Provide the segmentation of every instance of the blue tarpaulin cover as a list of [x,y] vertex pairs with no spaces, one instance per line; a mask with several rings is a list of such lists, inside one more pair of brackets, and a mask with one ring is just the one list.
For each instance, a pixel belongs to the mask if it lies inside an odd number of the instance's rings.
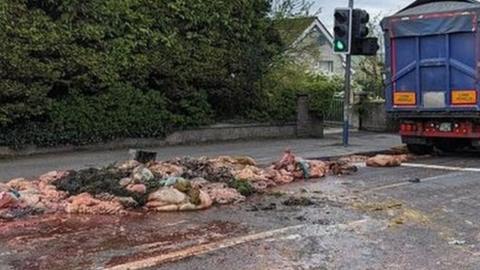
[[[443,1],[418,0],[391,16],[385,18],[382,22],[382,26],[385,36],[385,60],[386,90],[385,94],[386,108],[389,113],[405,112],[409,113],[442,112],[480,112],[480,103],[464,106],[458,106],[452,103],[452,93],[456,90],[472,90],[477,91],[480,97],[480,70],[477,65],[480,60],[480,35],[478,31],[480,12],[480,2],[471,0]],[[402,92],[415,94],[415,103],[405,107],[400,104],[394,104],[394,94]]]
[[429,18],[424,18],[404,19],[394,20],[390,22],[390,27],[391,37],[422,36],[441,34],[464,32],[475,32],[476,14],[469,13],[463,15],[459,14],[455,16],[445,16]]
[[[404,9],[393,15],[382,20],[382,29],[392,37],[421,36],[460,32],[473,32],[477,22],[476,18],[480,11],[480,2],[469,0],[432,1],[422,0],[417,0]],[[444,14],[444,16],[430,16],[433,14]]]

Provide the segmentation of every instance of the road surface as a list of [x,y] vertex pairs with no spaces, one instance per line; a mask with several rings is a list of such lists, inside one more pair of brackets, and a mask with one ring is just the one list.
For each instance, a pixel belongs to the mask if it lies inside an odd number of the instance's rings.
[[[341,133],[327,134],[324,139],[284,139],[249,141],[230,142],[185,146],[176,146],[152,148],[147,149],[158,152],[158,159],[163,160],[186,156],[192,157],[230,155],[236,156],[243,155],[251,156],[261,163],[269,163],[279,159],[285,149],[290,147],[297,155],[307,158],[341,155],[358,152],[384,150],[401,143],[399,136],[394,134],[388,134],[361,132],[351,132],[351,145],[348,149],[341,146]],[[53,154],[6,160],[0,160],[0,181],[18,177],[33,177],[54,170],[66,170],[109,165],[117,161],[129,159],[128,150],[123,150],[88,152],[80,152]]]
[[[480,175],[479,158],[474,155],[421,158],[397,168],[361,168],[353,175],[327,178],[305,182],[299,182],[273,190],[268,194],[252,197],[245,203],[233,206],[217,207],[203,212],[158,214],[118,217],[103,217],[53,216],[33,219],[0,227],[0,269],[159,269],[163,270],[212,269],[403,269],[480,269]],[[304,201],[293,201],[292,196]]]

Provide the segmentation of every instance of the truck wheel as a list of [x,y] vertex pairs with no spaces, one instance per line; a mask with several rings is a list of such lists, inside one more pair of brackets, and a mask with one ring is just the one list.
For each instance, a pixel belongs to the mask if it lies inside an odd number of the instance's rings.
[[421,155],[429,154],[433,152],[433,146],[428,145],[414,144],[407,144],[407,147],[410,152],[414,154]]
[[440,140],[434,143],[436,148],[437,148],[443,152],[448,153],[454,152],[470,145],[471,143],[467,140],[460,139],[450,140],[446,139],[444,140]]
[[459,148],[460,147],[453,143],[449,144],[443,144],[439,143],[434,145],[436,146],[435,147],[442,151],[442,152],[447,153],[451,153],[457,151]]

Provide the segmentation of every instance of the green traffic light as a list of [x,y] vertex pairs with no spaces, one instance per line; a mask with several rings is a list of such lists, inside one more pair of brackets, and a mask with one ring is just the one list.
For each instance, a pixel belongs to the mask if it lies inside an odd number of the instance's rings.
[[336,41],[335,43],[335,47],[337,50],[338,51],[342,51],[346,48],[345,47],[344,43],[340,41]]

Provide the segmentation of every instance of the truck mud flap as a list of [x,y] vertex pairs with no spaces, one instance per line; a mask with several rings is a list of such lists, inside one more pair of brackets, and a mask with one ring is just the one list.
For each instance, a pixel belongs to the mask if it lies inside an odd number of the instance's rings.
[[402,143],[406,144],[421,145],[432,145],[432,144],[431,140],[427,139],[428,138],[414,137],[406,137],[402,136]]

